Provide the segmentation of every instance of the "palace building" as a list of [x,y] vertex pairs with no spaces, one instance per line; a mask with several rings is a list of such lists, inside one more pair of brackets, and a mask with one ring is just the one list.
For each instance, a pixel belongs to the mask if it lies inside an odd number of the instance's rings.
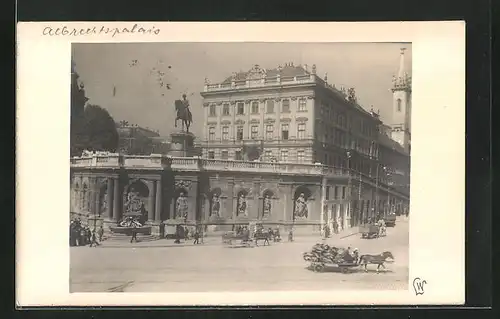
[[377,112],[366,110],[357,103],[355,90],[336,87],[317,75],[316,66],[295,66],[292,62],[270,70],[256,65],[246,72],[235,73],[218,83],[206,83],[202,92],[204,119],[204,135],[197,144],[201,147],[201,156],[186,155],[196,153],[182,148],[187,145],[193,146],[194,135],[184,132],[173,132],[171,152],[167,155],[113,154],[71,158],[71,212],[98,214],[108,223],[115,223],[128,213],[127,199],[131,192],[143,203],[145,220],[156,227],[161,220],[168,224],[181,217],[194,223],[232,224],[259,220],[270,223],[318,228],[337,219],[343,228],[357,226],[368,217],[378,213],[405,213],[409,208],[410,155],[411,137],[411,78],[404,70],[404,50],[402,50],[400,68],[393,81],[393,120],[387,124],[382,123]]

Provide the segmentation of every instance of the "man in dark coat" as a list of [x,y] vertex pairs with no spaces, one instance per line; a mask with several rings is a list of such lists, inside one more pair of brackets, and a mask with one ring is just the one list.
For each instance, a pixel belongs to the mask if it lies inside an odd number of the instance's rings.
[[136,243],[137,241],[137,230],[135,225],[135,223],[132,227],[131,233],[132,231],[132,236],[130,242],[131,243],[135,240]]

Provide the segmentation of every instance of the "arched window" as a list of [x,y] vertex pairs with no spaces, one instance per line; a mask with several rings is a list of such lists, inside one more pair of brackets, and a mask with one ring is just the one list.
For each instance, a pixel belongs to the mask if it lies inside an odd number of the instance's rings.
[[402,101],[401,99],[397,99],[397,111],[400,112],[401,112],[401,107]]

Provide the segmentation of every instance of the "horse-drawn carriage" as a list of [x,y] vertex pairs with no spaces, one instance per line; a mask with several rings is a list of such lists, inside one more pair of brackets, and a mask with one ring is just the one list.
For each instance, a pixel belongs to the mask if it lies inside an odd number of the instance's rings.
[[227,232],[222,235],[222,242],[231,246],[238,244],[246,247],[251,245],[255,240],[255,246],[259,246],[259,241],[263,241],[263,245],[270,245],[270,241],[277,242],[281,241],[279,229],[272,230],[272,229],[265,230],[262,224],[251,223],[247,226],[238,226],[236,230],[234,231]]
[[326,244],[315,244],[310,252],[303,253],[303,257],[305,261],[310,262],[309,268],[316,272],[322,272],[328,268],[337,268],[343,273],[348,273],[352,268],[365,266],[364,267],[365,272],[367,272],[367,266],[370,264],[377,265],[377,274],[382,266],[385,269],[384,263],[389,262],[393,262],[394,258],[391,252],[387,251],[376,255],[364,254],[366,255],[360,255],[357,249],[350,251],[350,248],[342,248],[332,247]]
[[247,229],[242,231],[237,232],[235,231],[231,231],[227,232],[222,235],[222,242],[231,246],[235,244],[239,244],[239,246],[243,246],[247,247],[251,246],[252,242],[252,240],[250,237],[250,233]]
[[350,268],[358,266],[358,258],[359,258],[357,250],[356,250],[351,253],[348,249],[333,247],[326,244],[315,244],[310,252],[303,253],[303,257],[305,261],[310,262],[310,268],[316,272],[321,272],[328,268],[337,268],[343,273],[348,273]]

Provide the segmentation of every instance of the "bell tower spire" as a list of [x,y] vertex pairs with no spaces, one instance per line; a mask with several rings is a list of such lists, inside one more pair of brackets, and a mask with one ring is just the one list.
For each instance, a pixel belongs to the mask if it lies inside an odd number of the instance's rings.
[[392,88],[393,96],[393,113],[391,126],[392,130],[391,135],[392,139],[399,143],[406,151],[410,152],[411,128],[411,77],[405,70],[405,54],[406,48],[400,48],[400,61],[397,75],[393,76],[393,84]]

